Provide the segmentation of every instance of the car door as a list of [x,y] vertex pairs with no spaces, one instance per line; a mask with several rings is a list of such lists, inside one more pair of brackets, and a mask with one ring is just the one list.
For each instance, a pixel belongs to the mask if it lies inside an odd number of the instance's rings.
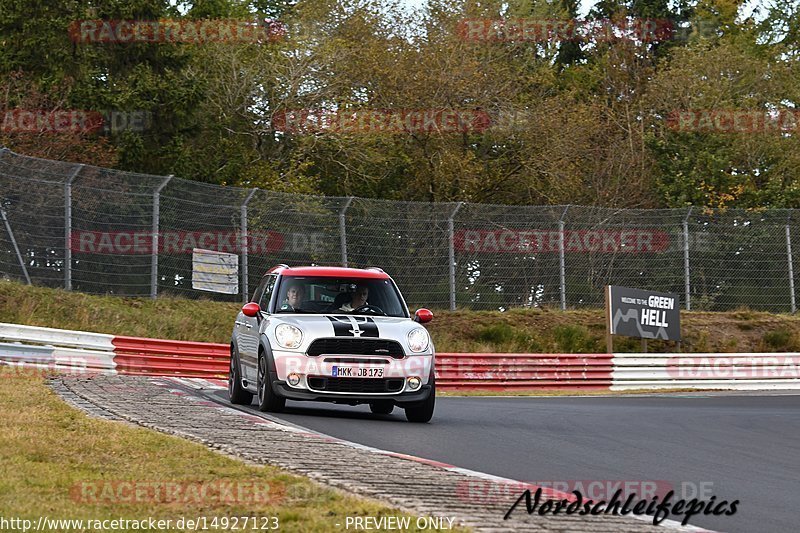
[[263,315],[268,312],[268,307],[276,281],[278,275],[269,275],[264,277],[255,292],[252,301],[259,303],[262,312],[256,317],[250,317],[240,314],[240,322],[238,339],[240,355],[242,362],[242,377],[250,383],[255,384],[257,377],[257,361],[260,338],[260,324],[263,319]]
[[[235,341],[239,356],[240,371],[243,379],[249,381],[251,373],[251,367],[253,363],[253,343],[255,338],[252,334],[254,323],[252,319],[240,311],[237,316],[235,323],[234,332]],[[264,276],[254,292],[251,302],[257,302],[263,292],[268,280]]]

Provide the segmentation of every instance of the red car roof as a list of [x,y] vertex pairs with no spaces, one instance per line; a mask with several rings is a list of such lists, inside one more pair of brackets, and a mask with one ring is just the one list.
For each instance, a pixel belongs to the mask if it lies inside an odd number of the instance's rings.
[[292,276],[339,277],[345,277],[367,279],[391,279],[386,273],[381,271],[339,267],[297,267],[283,268],[280,272],[282,276]]

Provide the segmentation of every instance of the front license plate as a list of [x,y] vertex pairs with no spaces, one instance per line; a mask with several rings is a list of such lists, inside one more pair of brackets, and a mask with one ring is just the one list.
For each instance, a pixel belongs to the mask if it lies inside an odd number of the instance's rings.
[[347,366],[332,366],[332,377],[372,378],[382,378],[384,370],[383,368],[367,368]]

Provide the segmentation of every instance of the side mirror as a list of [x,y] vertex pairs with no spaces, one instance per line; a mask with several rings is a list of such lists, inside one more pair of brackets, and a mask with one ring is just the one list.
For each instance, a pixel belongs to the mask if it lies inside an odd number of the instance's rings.
[[260,309],[260,304],[253,302],[245,304],[242,308],[242,313],[246,316],[251,317],[255,317],[259,315]]
[[424,324],[430,322],[433,318],[433,314],[430,310],[423,308],[419,308],[415,313],[414,320],[420,324]]

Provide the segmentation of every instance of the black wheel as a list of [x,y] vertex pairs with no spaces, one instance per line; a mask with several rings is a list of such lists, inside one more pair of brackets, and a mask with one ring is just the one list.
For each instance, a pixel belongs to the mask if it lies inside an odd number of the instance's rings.
[[228,386],[229,399],[232,404],[247,405],[251,404],[253,398],[253,394],[249,392],[242,387],[240,366],[239,355],[237,350],[232,345],[231,351]]
[[372,402],[369,404],[371,412],[374,414],[385,415],[391,414],[394,408],[394,404],[389,401],[382,401],[378,402]]
[[279,397],[273,392],[270,381],[268,377],[267,364],[267,360],[263,353],[259,354],[257,382],[258,396],[258,407],[261,412],[281,412],[285,406],[285,398]]
[[410,406],[405,408],[406,417],[409,422],[420,423],[426,423],[431,420],[434,412],[435,404],[435,381],[432,375],[430,379],[431,389],[429,397],[421,403],[415,406]]

